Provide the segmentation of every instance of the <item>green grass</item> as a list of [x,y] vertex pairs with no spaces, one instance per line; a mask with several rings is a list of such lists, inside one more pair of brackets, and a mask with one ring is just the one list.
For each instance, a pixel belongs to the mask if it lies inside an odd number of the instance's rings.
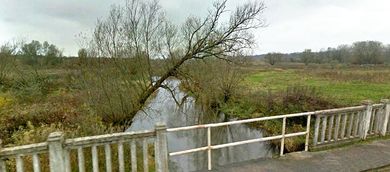
[[373,100],[377,102],[381,99],[386,98],[390,98],[390,81],[379,83],[355,80],[334,80],[313,75],[308,72],[289,69],[290,70],[270,70],[257,72],[246,77],[244,83],[252,88],[257,89],[270,90],[277,91],[286,89],[289,86],[296,85],[316,87],[323,95],[334,100],[336,103],[344,105],[352,105],[359,104],[363,100],[369,99]]

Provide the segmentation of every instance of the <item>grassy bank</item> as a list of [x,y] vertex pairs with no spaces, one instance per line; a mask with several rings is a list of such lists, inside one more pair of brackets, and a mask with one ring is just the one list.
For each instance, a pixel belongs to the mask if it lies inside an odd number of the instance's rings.
[[[386,98],[390,98],[390,69],[385,67],[357,67],[329,68],[325,66],[320,67],[304,67],[300,68],[292,67],[281,66],[277,67],[252,67],[242,81],[242,88],[238,95],[223,106],[222,110],[233,118],[243,119],[294,113],[349,106],[355,105],[359,105],[362,100],[370,99],[379,102],[380,99]],[[260,128],[266,131],[267,135],[277,135],[281,133],[282,123],[280,119],[271,121],[251,124],[252,127]],[[287,128],[288,132],[294,132],[303,131],[306,126],[306,118],[294,118],[287,121]],[[294,151],[303,149],[304,141],[304,136],[286,139],[286,152]],[[279,141],[274,141],[273,145],[279,148]]]

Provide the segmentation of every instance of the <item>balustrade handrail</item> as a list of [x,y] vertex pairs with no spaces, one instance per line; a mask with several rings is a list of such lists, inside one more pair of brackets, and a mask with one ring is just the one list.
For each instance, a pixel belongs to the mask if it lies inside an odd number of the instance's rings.
[[94,145],[99,145],[108,143],[112,142],[125,141],[138,138],[143,138],[152,137],[156,135],[155,131],[151,130],[143,130],[145,131],[130,132],[126,132],[109,134],[94,136],[75,138],[71,139],[67,139],[65,142],[65,147],[68,148],[76,148],[80,146],[86,147]]
[[44,142],[40,143],[32,144],[19,146],[4,148],[0,149],[0,157],[10,157],[15,156],[19,154],[25,155],[29,154],[38,153],[44,152],[48,150],[48,146],[47,142]]
[[[101,135],[96,136],[84,137],[70,139],[66,139],[64,146],[67,148],[75,148],[80,146],[87,147],[89,146],[103,144],[111,142],[131,140],[131,139],[152,137],[156,135],[154,130],[146,130],[145,131],[129,132],[117,133]],[[48,142],[43,142],[39,143],[25,145],[5,148],[0,149],[0,157],[7,157],[14,156],[18,154],[22,154],[24,155],[44,152],[48,150]]]
[[373,108],[381,108],[385,107],[385,104],[373,104],[373,106],[372,104]]

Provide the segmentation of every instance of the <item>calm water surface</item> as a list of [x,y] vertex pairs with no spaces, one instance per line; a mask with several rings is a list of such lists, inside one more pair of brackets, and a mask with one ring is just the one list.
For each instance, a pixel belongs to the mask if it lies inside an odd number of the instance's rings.
[[[144,110],[136,115],[132,124],[128,130],[133,131],[150,129],[154,128],[155,123],[160,122],[164,122],[168,128],[227,121],[223,115],[208,115],[195,106],[195,102],[193,98],[189,98],[183,102],[182,106],[178,106],[175,102],[171,93],[167,90],[160,88],[156,96]],[[254,143],[215,150],[212,151],[212,161],[213,165],[222,165],[237,162],[271,156],[273,152],[269,146],[264,143]],[[172,132],[168,133],[168,150],[171,152],[194,148],[202,147],[207,145],[206,129],[197,129],[188,131]],[[226,127],[220,127],[211,129],[212,137],[212,144],[218,144],[262,137],[262,130],[254,129],[242,124]],[[203,169],[207,169],[207,151],[188,154],[177,156],[169,157],[170,162],[170,171],[194,171]],[[181,100],[186,94],[181,92],[178,87],[181,82],[177,80],[171,80],[167,83],[174,91],[176,99]]]

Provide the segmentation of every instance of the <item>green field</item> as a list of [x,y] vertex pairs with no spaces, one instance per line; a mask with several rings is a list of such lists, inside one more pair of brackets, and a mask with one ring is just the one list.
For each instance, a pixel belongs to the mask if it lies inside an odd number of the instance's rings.
[[[390,79],[388,78],[390,74],[388,70],[384,69],[379,70],[364,70],[358,69],[336,70],[329,69],[327,70],[321,69],[321,71],[315,71],[291,69],[269,69],[261,71],[254,72],[245,78],[244,83],[252,88],[259,89],[277,91],[285,90],[288,86],[308,86],[316,88],[319,92],[330,100],[342,105],[353,105],[358,104],[363,100],[370,99],[377,102],[381,99],[386,98],[390,98]],[[324,75],[325,72],[328,75]],[[364,76],[360,78],[359,76]]]
[[[349,106],[358,105],[364,100],[372,100],[379,104],[380,99],[390,98],[390,68],[384,66],[378,67],[372,67],[350,66],[334,69],[325,65],[319,66],[280,66],[276,67],[260,66],[249,68],[242,82],[244,89],[240,90],[241,95],[234,100],[229,102],[222,110],[231,116],[240,119],[278,115],[295,113]],[[251,125],[265,130],[267,134],[272,135],[280,133],[282,124],[280,120],[262,122]],[[305,139],[296,137],[288,140],[285,147],[287,151],[295,151],[300,149],[304,143]],[[305,119],[294,119],[287,127],[288,132],[295,132],[302,131],[305,126]],[[279,142],[273,142],[272,145],[278,147]]]

